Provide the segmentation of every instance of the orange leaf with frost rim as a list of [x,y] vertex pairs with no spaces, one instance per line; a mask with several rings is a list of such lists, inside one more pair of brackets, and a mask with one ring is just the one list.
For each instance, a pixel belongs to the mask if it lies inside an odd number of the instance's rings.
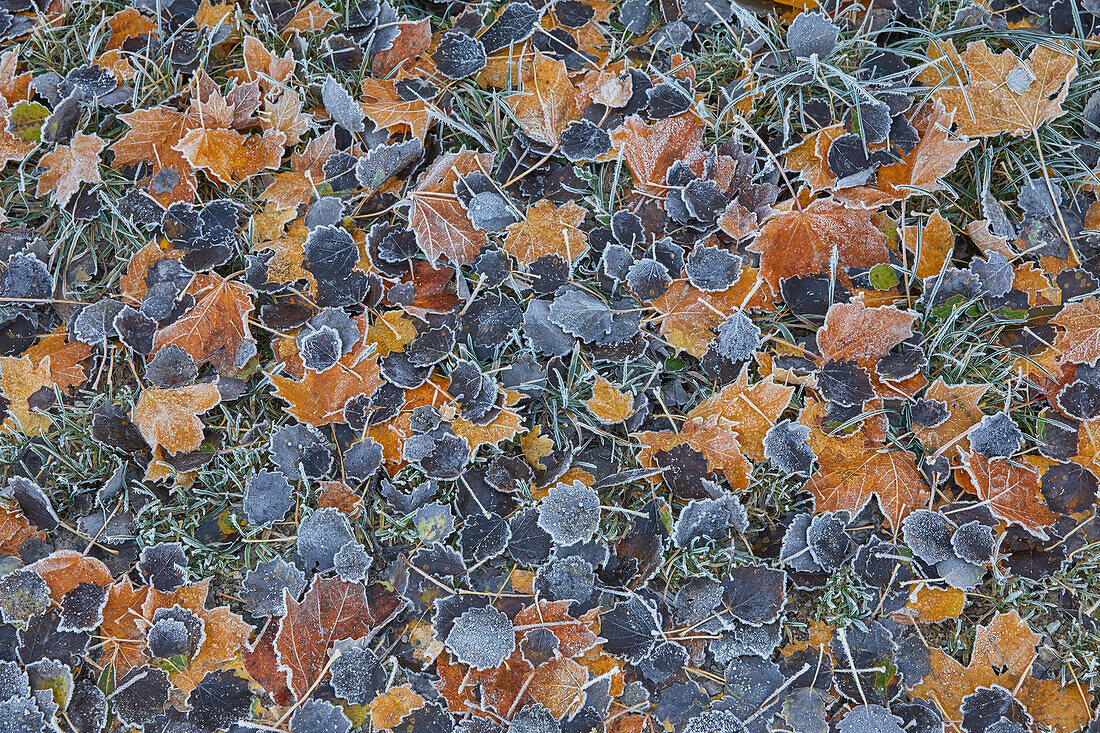
[[100,154],[107,143],[97,136],[78,133],[72,137],[69,145],[60,145],[41,157],[40,166],[45,169],[39,176],[36,188],[36,197],[49,192],[53,201],[60,207],[66,206],[82,185],[102,182],[99,167]]
[[204,425],[197,416],[211,409],[220,403],[221,398],[216,386],[210,382],[165,389],[151,386],[142,392],[133,411],[133,421],[151,448],[161,447],[172,454],[197,450],[202,446]]
[[214,273],[195,275],[185,292],[194,298],[195,305],[176,321],[157,331],[154,340],[154,354],[169,345],[176,345],[188,352],[197,364],[212,363],[220,375],[234,375],[240,372],[255,353],[255,347],[248,325],[248,317],[253,309],[252,296],[255,292],[246,284],[226,279]]
[[847,510],[855,517],[874,495],[895,533],[900,532],[902,519],[927,501],[929,494],[919,475],[913,455],[906,450],[884,451],[866,447],[862,441],[855,440],[845,444],[846,452],[819,455],[820,470],[808,481],[804,488],[814,496],[816,512]]
[[551,201],[544,199],[527,208],[524,220],[509,225],[503,247],[510,254],[522,265],[529,265],[541,257],[548,255],[555,255],[570,263],[588,249],[587,236],[579,227],[585,219],[586,210],[572,201],[556,207]]
[[802,208],[778,213],[763,225],[747,251],[760,254],[760,276],[778,294],[781,279],[805,275],[829,273],[835,251],[837,258],[837,271],[840,279],[846,279],[846,267],[868,268],[887,262],[886,237],[872,222],[874,211],[847,206],[832,199],[818,199]]
[[454,192],[454,185],[458,178],[470,173],[489,171],[492,165],[492,155],[463,149],[457,153],[444,153],[422,175],[409,195],[411,202],[408,215],[409,225],[414,232],[418,246],[433,266],[443,257],[455,265],[468,264],[488,242],[487,233],[474,227]]
[[1064,329],[1057,334],[1053,347],[1060,351],[1063,359],[1076,364],[1093,363],[1100,357],[1100,299],[1094,296],[1066,304],[1058,314],[1051,321]]
[[979,687],[999,686],[1011,692],[1027,709],[1036,722],[1051,726],[1061,733],[1073,733],[1088,724],[1091,719],[1091,696],[1077,684],[1063,688],[1057,680],[1039,680],[1030,675],[1032,662],[1037,658],[1036,647],[1042,637],[1033,632],[1014,609],[1008,613],[998,613],[988,625],[977,627],[970,663],[965,667],[943,651],[935,648],[928,648],[931,671],[911,690],[911,695],[933,701],[944,711],[946,719],[959,720],[962,700]]
[[333,423],[346,423],[344,408],[351,398],[363,395],[370,396],[380,387],[382,382],[375,352],[362,357],[363,347],[348,354],[330,368],[320,372],[306,369],[300,381],[274,374],[267,375],[275,387],[275,395],[289,404],[288,412],[300,421],[315,426],[321,426]]
[[505,100],[511,109],[516,121],[526,134],[535,140],[549,146],[556,146],[560,135],[570,122],[580,117],[581,111],[577,103],[578,92],[572,84],[564,61],[553,59],[536,50],[533,59],[523,65],[520,72],[522,91],[510,96]]
[[630,117],[611,134],[614,149],[620,153],[627,164],[634,178],[635,187],[643,192],[663,199],[667,191],[667,172],[674,163],[702,155],[701,150],[703,128],[693,114],[689,112],[647,124],[636,115]]
[[913,335],[912,326],[917,318],[916,314],[904,312],[892,306],[867,307],[861,298],[857,297],[848,303],[833,303],[827,312],[824,324],[817,333],[817,340],[822,356],[831,360],[854,359],[865,365],[886,355],[896,346]]
[[1040,489],[1041,468],[1018,461],[1002,458],[988,458],[978,453],[959,450],[962,465],[973,484],[974,491],[995,516],[1007,522],[1020,526],[1033,535],[1042,539],[1050,538],[1045,528],[1054,524],[1059,516],[1050,510],[1042,496]]

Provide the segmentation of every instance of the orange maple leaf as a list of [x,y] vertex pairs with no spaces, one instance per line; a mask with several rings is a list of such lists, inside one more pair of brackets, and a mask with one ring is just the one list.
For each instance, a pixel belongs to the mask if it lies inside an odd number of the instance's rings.
[[862,298],[857,297],[848,303],[833,303],[828,310],[824,324],[817,333],[817,341],[823,358],[836,360],[853,359],[863,363],[873,362],[889,353],[894,347],[913,335],[912,326],[917,318],[916,314],[906,312],[892,306],[867,307]]
[[150,387],[142,391],[134,408],[132,419],[152,449],[161,447],[173,454],[196,450],[202,445],[204,424],[197,416],[217,406],[221,399],[217,387],[212,383],[208,382],[172,388]]
[[280,666],[286,673],[290,689],[299,697],[304,696],[314,683],[321,679],[327,668],[328,652],[336,641],[349,638],[370,640],[377,631],[392,619],[405,603],[397,594],[377,584],[365,588],[362,584],[316,576],[300,603],[286,593],[287,614],[280,620],[274,646]]
[[29,356],[25,355],[21,357],[0,357],[0,392],[8,402],[8,411],[14,422],[6,419],[2,423],[4,427],[10,429],[14,427],[29,436],[37,434],[49,428],[52,422],[48,415],[38,411],[32,411],[29,400],[34,394],[45,387],[52,385],[52,373],[50,367],[50,357],[46,356],[35,364]]
[[1040,489],[1041,469],[1023,461],[1016,461],[1004,458],[989,458],[979,453],[959,450],[961,462],[973,486],[973,490],[994,515],[1007,522],[1019,525],[1035,536],[1045,539],[1049,536],[1045,529],[1056,522],[1059,516],[1050,510],[1042,496]]
[[241,373],[255,352],[254,343],[248,325],[248,317],[253,309],[252,298],[254,291],[248,285],[224,278],[214,273],[195,275],[185,291],[194,298],[195,305],[176,321],[157,331],[154,341],[154,352],[170,345],[177,345],[189,353],[198,365],[210,362],[220,374],[228,376]]
[[877,497],[879,505],[895,533],[900,532],[902,520],[913,510],[923,505],[928,499],[929,491],[920,478],[913,455],[905,450],[888,451],[865,447],[864,442],[854,440],[847,443],[845,452],[819,455],[820,470],[807,481],[805,488],[814,496],[816,512],[846,510],[853,516],[863,509],[873,495]]
[[1057,334],[1053,347],[1060,351],[1063,360],[1078,364],[1095,362],[1100,356],[1100,298],[1093,296],[1065,304],[1062,310],[1050,321],[1064,329]]
[[423,173],[409,196],[411,203],[408,216],[410,228],[414,231],[417,244],[433,266],[444,255],[453,265],[468,264],[488,242],[487,233],[474,227],[454,192],[454,185],[459,177],[475,171],[489,171],[492,165],[492,155],[463,149],[457,153],[446,153],[438,157],[429,169]]
[[970,663],[965,667],[943,651],[935,648],[928,649],[931,670],[911,692],[913,696],[933,700],[943,709],[948,719],[961,720],[960,708],[964,698],[980,687],[988,688],[995,685],[1009,691],[1027,707],[1027,712],[1039,723],[1051,726],[1062,733],[1072,733],[1089,724],[1091,696],[1078,685],[1063,688],[1057,680],[1040,680],[1031,676],[1031,666],[1036,657],[1036,649],[1041,637],[1033,632],[1017,611],[997,613],[988,625],[977,627]]
[[588,249],[587,237],[579,227],[585,219],[586,211],[574,202],[568,202],[558,207],[547,199],[543,199],[527,209],[524,219],[508,226],[503,248],[521,264],[526,266],[543,256],[555,255],[570,263]]
[[580,117],[581,111],[577,104],[578,93],[571,81],[564,61],[547,56],[536,50],[533,59],[522,65],[520,74],[522,91],[512,95],[506,99],[518,124],[529,137],[547,145],[556,146],[560,135],[570,122]]
[[275,386],[275,395],[289,403],[288,411],[300,421],[316,426],[346,422],[343,409],[352,397],[373,395],[382,382],[375,352],[363,356],[368,345],[364,344],[358,349],[354,350],[332,366],[321,372],[306,369],[300,381],[274,374],[267,375]]
[[611,134],[614,147],[624,158],[633,176],[635,187],[643,192],[663,199],[667,190],[666,183],[668,171],[674,163],[700,156],[703,128],[693,114],[689,112],[647,124],[637,116],[630,117]]
[[39,175],[35,195],[41,197],[44,193],[51,192],[51,198],[59,207],[64,207],[84,183],[92,184],[102,182],[99,167],[99,156],[106,144],[99,136],[76,133],[72,138],[69,145],[59,145],[41,158],[40,164],[45,170]]
[[760,276],[778,294],[781,279],[795,276],[828,273],[835,252],[837,259],[837,270],[841,279],[846,278],[845,269],[849,267],[868,268],[887,261],[886,236],[872,222],[873,211],[847,206],[833,199],[818,199],[802,208],[778,213],[763,225],[748,250],[760,254]]
[[279,168],[288,137],[281,131],[269,129],[261,135],[254,134],[245,136],[233,129],[217,128],[213,129],[197,128],[187,132],[173,148],[180,152],[192,168],[204,170],[208,175],[228,186],[233,186],[265,170]]

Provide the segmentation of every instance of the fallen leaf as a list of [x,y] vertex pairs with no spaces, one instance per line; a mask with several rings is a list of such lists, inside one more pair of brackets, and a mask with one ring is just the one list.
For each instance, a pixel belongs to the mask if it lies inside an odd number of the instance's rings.
[[142,391],[134,408],[132,419],[151,448],[162,447],[172,454],[197,450],[202,446],[204,425],[198,416],[214,408],[222,400],[214,383],[203,383],[172,388],[149,387]]

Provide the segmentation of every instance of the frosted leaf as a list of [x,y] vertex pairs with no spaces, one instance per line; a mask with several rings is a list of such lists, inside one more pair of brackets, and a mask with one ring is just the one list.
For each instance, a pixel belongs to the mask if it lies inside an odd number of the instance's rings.
[[959,527],[952,536],[951,543],[955,554],[963,561],[973,565],[984,565],[991,562],[996,543],[992,528],[978,521],[973,521]]
[[579,554],[560,558],[553,558],[537,572],[535,578],[536,588],[553,600],[572,600],[582,603],[590,598],[595,588],[595,572],[592,564]]
[[850,541],[846,531],[846,523],[837,513],[829,512],[813,516],[806,534],[809,551],[816,564],[828,571],[833,571],[840,567],[847,555],[850,547]]
[[540,504],[538,525],[550,535],[555,544],[563,546],[573,545],[591,539],[598,528],[600,517],[600,502],[596,493],[578,480],[571,484],[565,483],[559,484],[551,488]]
[[196,363],[189,353],[178,345],[173,344],[159,350],[153,358],[146,363],[145,378],[156,387],[168,388],[186,385],[194,381],[198,374]]
[[716,349],[719,354],[732,361],[749,361],[760,346],[761,330],[744,311],[738,310],[728,316],[719,327],[716,342]]
[[478,229],[490,231],[500,231],[515,223],[516,219],[513,207],[506,198],[496,191],[492,190],[480,192],[473,195],[466,207],[467,216],[472,224]]
[[628,286],[635,296],[641,300],[653,300],[664,294],[672,280],[667,268],[661,263],[654,259],[640,259],[630,267],[626,280]]
[[769,428],[763,441],[764,457],[783,473],[810,476],[817,457],[809,444],[810,428],[786,419]]
[[786,571],[761,565],[748,564],[728,569],[727,578],[722,582],[725,589],[724,598],[725,612],[741,623],[757,626],[773,623],[779,618],[786,601]]
[[298,338],[298,346],[303,365],[308,369],[319,372],[324,371],[336,364],[341,355],[341,341],[339,333],[331,327],[324,326],[318,329],[303,329]]
[[239,594],[250,614],[259,617],[283,617],[287,611],[284,590],[289,590],[291,598],[297,599],[306,586],[306,577],[303,571],[279,556],[269,561],[261,563],[247,573],[242,583]]
[[711,709],[703,712],[689,720],[683,728],[683,733],[747,733],[748,730],[739,718],[731,711]]
[[480,40],[459,32],[445,32],[431,57],[441,75],[452,80],[462,79],[476,73],[485,67],[487,62],[486,48]]
[[49,730],[42,712],[38,708],[30,697],[16,697],[0,703],[0,718],[3,722],[3,733],[40,733]]
[[525,40],[530,37],[543,13],[542,9],[523,1],[507,4],[491,26],[484,32],[480,38],[487,53],[492,53],[508,46]]
[[[847,109],[843,117],[843,122],[847,131],[855,133],[864,141],[869,144],[877,144],[885,141],[891,132],[892,122],[892,112],[890,107],[886,102],[873,98],[859,98],[855,106]],[[891,162],[896,158],[891,157],[886,159]]]
[[0,660],[0,699],[5,699],[13,697],[30,697],[31,691],[27,674],[15,661]]
[[1048,188],[1046,180],[1042,178],[1028,179],[1027,183],[1021,188],[1018,195],[1017,204],[1026,214],[1039,219],[1054,217],[1063,199],[1063,192],[1060,186],[1054,183]]
[[619,244],[629,248],[646,242],[646,233],[640,217],[632,212],[621,210],[613,214],[611,220],[611,227],[612,235]]
[[418,138],[413,137],[403,142],[388,144],[383,144],[369,150],[365,156],[359,159],[356,165],[356,177],[360,185],[369,190],[376,190],[394,175],[400,172],[419,158],[423,151],[423,147]]
[[0,618],[6,623],[22,623],[27,621],[33,616],[43,613],[49,608],[50,602],[49,588],[43,579],[35,573],[27,570],[16,570],[0,579]]
[[166,592],[173,590],[186,582],[188,576],[187,571],[187,560],[182,543],[176,542],[163,542],[143,548],[138,563],[138,571],[145,582],[151,584],[159,591]]
[[978,259],[973,260],[969,268],[980,280],[983,294],[996,298],[1004,297],[1012,288],[1015,272],[1003,253],[996,251],[991,251],[986,260]]
[[107,601],[107,588],[94,583],[80,582],[77,586],[64,595],[61,602],[61,620],[59,624],[59,631],[92,631],[102,623],[103,617],[103,610]]
[[985,729],[985,733],[1030,733],[1030,729],[1022,723],[1010,720],[1003,717]]
[[21,476],[12,476],[8,481],[8,490],[27,519],[39,529],[45,531],[51,531],[59,525],[59,519],[49,498],[37,483]]
[[1015,699],[1012,692],[996,684],[989,687],[978,687],[970,694],[965,696],[959,709],[962,715],[961,728],[966,733],[986,733],[989,727],[1003,719],[1022,721],[1031,729],[1032,720],[1023,704]]
[[336,641],[334,651],[340,654],[333,660],[330,669],[330,683],[336,696],[341,699],[354,705],[368,705],[385,686],[387,676],[376,655],[359,641],[349,640]]
[[334,121],[342,127],[351,132],[361,132],[365,130],[364,122],[365,116],[360,106],[344,88],[344,87],[331,76],[327,76],[322,87],[322,101],[326,110]]
[[559,144],[562,154],[571,162],[587,161],[595,159],[609,152],[612,144],[610,135],[607,131],[587,120],[572,120],[559,137]]
[[[172,609],[183,613],[179,615],[190,614],[190,618],[178,618],[173,615],[160,614],[160,618],[155,619],[146,631],[146,644],[149,655],[156,659],[170,659],[174,657],[189,658],[196,650],[197,635],[193,634],[189,624],[193,627],[200,627],[204,622],[178,606]],[[167,610],[158,608],[158,613]]]
[[840,29],[834,24],[822,12],[802,12],[792,21],[787,34],[787,43],[792,53],[797,57],[808,57],[815,54],[820,58],[826,58],[836,47]]
[[953,588],[964,590],[972,589],[980,584],[985,573],[984,567],[966,562],[952,555],[936,564],[936,573]]
[[561,733],[561,727],[558,722],[550,712],[539,703],[532,703],[525,706],[514,715],[507,728],[507,733]]
[[861,136],[856,134],[845,134],[834,139],[829,147],[827,155],[828,167],[833,176],[839,179],[836,185],[841,188],[865,183],[873,171],[874,167],[869,157],[865,142]]
[[346,276],[359,261],[359,251],[350,234],[340,226],[323,225],[310,231],[303,246],[303,267],[320,280],[334,280]]
[[651,22],[652,12],[647,0],[627,0],[620,8],[619,20],[626,30],[636,35],[644,34]]
[[124,306],[115,317],[112,325],[119,338],[120,342],[135,352],[144,356],[152,353],[155,333],[158,327],[157,322],[142,312],[129,306]]
[[857,706],[847,713],[841,721],[838,728],[839,733],[905,733],[900,724],[902,720],[890,713],[888,709],[879,705],[872,704]]
[[601,634],[606,640],[602,649],[612,655],[624,657],[628,662],[635,663],[647,654],[654,644],[655,638],[659,633],[660,626],[654,610],[638,596],[632,595],[627,598],[616,602],[614,606],[600,615]]
[[296,548],[307,569],[323,571],[333,568],[335,554],[347,544],[354,541],[347,519],[344,514],[334,507],[326,507],[316,511],[299,525]]
[[941,514],[925,509],[918,509],[909,514],[903,521],[903,537],[906,544],[918,558],[933,566],[952,555],[950,526],[946,518]]
[[498,556],[504,552],[511,538],[511,531],[506,520],[494,513],[487,515],[475,510],[467,516],[459,535],[459,546],[465,559],[475,562],[479,562]]
[[672,530],[672,539],[675,547],[688,547],[697,539],[707,539],[719,541],[726,539],[731,531],[742,532],[747,528],[748,518],[745,509],[735,497],[728,493],[716,499],[693,499],[682,510]]
[[798,733],[827,733],[828,729],[824,707],[825,703],[825,694],[813,687],[805,687],[792,690],[785,695],[782,707],[782,714],[785,721]]
[[1068,415],[1079,420],[1090,420],[1100,415],[1100,389],[1087,382],[1078,379],[1062,388],[1056,398],[1057,406]]
[[979,424],[970,431],[969,438],[971,446],[975,451],[987,457],[1008,457],[1019,451],[1024,437],[1023,433],[1008,414],[1004,412],[999,412],[984,416]]
[[[9,256],[6,266],[0,274],[0,296],[6,298],[29,299],[51,299],[53,289],[53,281],[45,264],[32,253],[21,252]],[[97,339],[88,343],[97,343],[101,339]],[[118,303],[108,299],[106,303]]]
[[842,407],[856,407],[875,396],[875,392],[867,371],[853,360],[828,360],[818,371],[815,376],[818,389],[829,402]]
[[230,669],[207,672],[188,697],[189,710],[188,717],[189,721],[202,721],[206,728],[220,730],[237,728],[236,724],[249,718],[252,699],[252,694],[248,681]]
[[306,424],[284,425],[271,438],[270,450],[273,461],[280,471],[290,479],[307,478],[320,478],[328,474],[332,466],[333,460],[332,451],[321,433],[314,427]]
[[351,479],[356,479],[364,482],[380,469],[383,458],[383,447],[371,438],[367,438],[353,444],[343,455],[343,468],[345,476]]
[[367,574],[373,561],[371,556],[359,542],[349,542],[336,553],[333,559],[334,567],[341,580],[349,582],[366,582]]
[[465,611],[455,620],[452,628],[446,638],[445,645],[458,661],[480,670],[492,669],[497,667],[515,651],[515,634],[512,622],[505,614],[490,606],[482,608],[472,608]]
[[935,428],[944,423],[950,417],[950,413],[945,402],[933,399],[920,399],[913,403],[910,409],[911,422],[918,427],[927,428]]
[[122,723],[128,726],[141,728],[145,723],[151,723],[164,709],[168,702],[171,685],[166,671],[143,665],[132,669],[119,679],[109,698],[114,713]]
[[282,521],[294,503],[291,498],[293,490],[285,475],[281,472],[261,471],[252,477],[247,486],[243,500],[243,511],[249,524],[262,525]]
[[310,699],[301,705],[294,713],[290,720],[289,727],[290,733],[347,733],[353,725],[341,708],[325,700],[319,699]]
[[724,248],[704,245],[700,243],[693,248],[687,259],[686,273],[691,284],[697,288],[706,292],[718,292],[728,289],[739,277],[742,264],[740,258]]
[[806,573],[821,572],[822,568],[815,562],[810,552],[806,534],[812,520],[810,514],[800,514],[795,516],[785,532],[780,551],[780,562],[785,565],[797,571]]
[[91,345],[102,345],[109,339],[118,336],[113,324],[115,317],[126,307],[119,301],[108,298],[104,298],[82,309],[72,323],[70,333],[73,339]]

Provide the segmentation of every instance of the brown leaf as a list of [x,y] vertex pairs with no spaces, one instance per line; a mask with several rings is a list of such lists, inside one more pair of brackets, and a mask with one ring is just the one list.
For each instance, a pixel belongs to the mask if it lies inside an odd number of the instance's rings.
[[687,414],[689,419],[705,419],[717,414],[729,421],[731,429],[735,431],[745,453],[757,460],[763,460],[763,443],[765,435],[786,409],[794,392],[794,387],[776,383],[771,375],[749,386],[749,370],[745,366],[735,380],[700,403]]
[[546,145],[556,146],[561,133],[570,122],[580,117],[580,110],[576,103],[577,92],[569,78],[564,61],[552,58],[536,51],[532,60],[521,67],[522,91],[505,98],[514,116],[521,129],[531,138]]
[[954,111],[957,128],[960,134],[972,137],[986,137],[1006,132],[1019,136],[1033,133],[1043,124],[1063,115],[1061,105],[1066,99],[1070,83],[1077,75],[1076,55],[1066,47],[1051,47],[1054,43],[1036,45],[1026,63],[1008,49],[995,54],[984,40],[971,42],[960,56],[951,40],[931,40],[927,53],[931,62],[916,78],[932,89],[931,94],[949,111]]
[[197,182],[193,168],[187,160],[175,147],[187,131],[188,115],[161,105],[147,109],[139,109],[118,117],[130,127],[130,131],[110,147],[114,155],[113,165],[116,169],[143,161],[152,164],[154,175],[166,169],[173,169],[179,177],[179,182],[168,195],[171,201],[191,200],[195,193]]
[[106,565],[98,559],[86,556],[72,550],[57,550],[48,556],[28,565],[26,569],[39,575],[49,587],[51,596],[55,603],[60,603],[63,596],[81,583],[91,583],[104,587],[112,586],[112,576]]
[[[989,388],[988,384],[972,384],[964,383],[955,385],[947,384],[940,376],[928,389],[925,394],[925,399],[941,401],[945,403],[949,414],[948,419],[943,423],[933,428],[915,427],[914,433],[923,446],[929,450],[935,451],[949,444],[979,422],[984,415],[979,403]],[[968,441],[963,437],[957,444],[961,447],[968,447]]]
[[423,707],[425,703],[424,698],[414,692],[409,684],[403,684],[392,688],[380,694],[371,702],[369,708],[372,727],[377,730],[389,730],[398,725],[413,712]]
[[588,670],[573,660],[565,657],[558,657],[545,662],[535,669],[528,688],[531,698],[545,707],[558,720],[575,715],[583,706],[587,698],[586,690]]
[[211,363],[222,376],[233,376],[241,373],[255,352],[254,343],[248,325],[248,317],[253,309],[252,298],[254,291],[246,284],[224,278],[214,272],[195,275],[185,292],[194,298],[195,304],[182,317],[156,332],[154,343],[154,353],[170,345],[179,346],[189,353],[197,364]]
[[571,201],[557,207],[546,198],[527,208],[524,219],[508,226],[503,248],[525,267],[545,255],[555,255],[570,263],[588,249],[587,237],[579,227],[585,219],[586,210]]
[[1031,630],[1014,609],[1008,613],[997,613],[988,625],[977,627],[970,663],[965,667],[941,650],[933,648],[928,650],[931,670],[911,692],[913,696],[933,700],[944,710],[946,719],[961,720],[960,708],[964,698],[978,688],[996,685],[1011,692],[1027,705],[1027,709],[1036,722],[1052,726],[1062,733],[1071,733],[1087,725],[1091,717],[1090,707],[1091,696],[1079,686],[1064,688],[1055,680],[1039,680],[1030,676],[1031,666],[1036,657],[1036,646],[1042,638]]
[[1095,362],[1100,355],[1100,298],[1091,296],[1083,299],[1065,304],[1062,309],[1050,322],[1062,327],[1054,341],[1054,348],[1060,351],[1063,360],[1078,364]]
[[288,139],[283,132],[268,129],[263,135],[243,135],[233,129],[210,129],[200,128],[189,130],[173,148],[180,152],[192,168],[204,170],[211,177],[228,186],[234,186],[265,170],[278,168]]
[[614,149],[622,155],[633,175],[635,187],[645,193],[663,198],[666,193],[667,172],[675,162],[701,156],[700,148],[702,140],[703,128],[693,114],[689,112],[647,124],[637,116],[631,116],[611,134]]
[[396,81],[392,79],[375,79],[367,77],[362,80],[361,85],[363,96],[360,105],[365,115],[379,127],[395,132],[409,132],[423,142],[431,122],[431,107],[428,102],[418,99],[411,101],[403,100],[396,88]]
[[761,307],[768,301],[756,286],[757,272],[754,268],[743,268],[738,281],[726,290],[714,293],[701,291],[690,283],[687,278],[674,280],[664,294],[652,302],[652,306],[660,315],[660,332],[670,345],[700,358],[706,353],[709,344],[715,337],[714,331],[727,316],[748,300],[746,308]]
[[300,381],[274,374],[267,375],[275,387],[275,395],[289,403],[288,412],[300,421],[316,426],[326,425],[332,423],[346,423],[344,407],[351,398],[363,395],[370,396],[378,389],[382,382],[377,362],[378,356],[374,352],[364,356],[367,344],[363,344],[331,367],[321,372],[306,370]]
[[905,248],[917,256],[915,271],[916,277],[921,279],[939,275],[944,263],[952,254],[955,243],[955,235],[949,222],[938,211],[934,211],[926,220],[922,227],[908,226],[903,228],[902,237]]
[[216,386],[208,382],[172,388],[149,387],[143,390],[133,411],[133,421],[151,447],[161,447],[173,454],[197,450],[202,446],[204,425],[198,416],[219,404],[221,398]]
[[49,416],[37,411],[32,411],[29,402],[30,397],[43,388],[52,385],[53,376],[50,367],[50,357],[45,357],[35,365],[29,356],[18,357],[0,357],[0,393],[8,402],[9,419],[2,421],[5,428],[15,427],[28,436],[35,435],[47,429],[52,424]]
[[454,265],[468,264],[488,242],[487,233],[473,226],[454,192],[454,184],[459,177],[475,171],[490,171],[492,164],[492,155],[485,153],[480,154],[464,149],[456,153],[444,153],[421,176],[415,188],[410,192],[411,204],[408,215],[410,228],[415,232],[417,244],[432,265],[436,264],[440,257],[445,257]]
[[849,207],[832,199],[819,199],[802,208],[779,213],[764,223],[748,251],[760,254],[760,276],[778,294],[781,279],[796,276],[829,273],[835,251],[837,259],[837,271],[844,280],[847,267],[868,268],[887,261],[886,236],[872,222],[873,210]]
[[87,380],[87,374],[83,364],[92,354],[92,347],[82,342],[68,340],[64,325],[59,327],[43,337],[33,346],[27,350],[26,354],[36,365],[48,357],[52,383],[64,392],[81,385]]
[[602,422],[606,424],[615,424],[624,421],[634,412],[632,396],[618,389],[602,376],[597,376],[593,389],[593,396],[584,403],[587,409]]
[[988,458],[976,452],[971,453],[959,450],[962,465],[973,484],[974,491],[995,516],[1007,522],[1019,525],[1035,536],[1045,539],[1049,537],[1044,528],[1053,524],[1059,517],[1047,507],[1040,490],[1041,469],[1024,462],[1001,458]]
[[287,613],[281,620],[274,644],[280,665],[286,671],[289,687],[299,699],[321,678],[328,662],[328,652],[336,641],[343,639],[361,639],[369,641],[379,629],[391,620],[405,603],[397,594],[378,585],[367,588],[358,583],[349,583],[335,578],[327,579],[316,576],[300,603],[286,593]]
[[59,145],[41,158],[40,166],[45,169],[38,177],[36,196],[41,197],[44,193],[51,192],[51,198],[59,207],[64,207],[84,183],[94,184],[102,182],[99,167],[99,155],[107,143],[97,136],[77,133],[72,138],[69,145]]
[[830,306],[823,325],[816,335],[821,354],[825,359],[840,360],[851,359],[864,363],[873,362],[886,355],[896,346],[913,335],[912,327],[917,318],[916,314],[906,312],[892,306],[866,307],[862,298],[857,297],[848,303],[834,303]]
[[432,40],[431,21],[426,18],[419,21],[398,21],[388,32],[392,34],[396,29],[397,34],[388,47],[377,51],[371,63],[371,72],[375,78],[386,78],[392,71],[406,62],[414,60],[430,47]]
[[885,451],[864,448],[863,441],[851,441],[844,452],[818,456],[820,469],[807,483],[805,489],[814,496],[816,512],[846,510],[854,517],[863,508],[873,495],[877,497],[880,508],[896,534],[900,532],[902,520],[913,510],[922,506],[930,494],[920,478],[913,455],[905,450]]

